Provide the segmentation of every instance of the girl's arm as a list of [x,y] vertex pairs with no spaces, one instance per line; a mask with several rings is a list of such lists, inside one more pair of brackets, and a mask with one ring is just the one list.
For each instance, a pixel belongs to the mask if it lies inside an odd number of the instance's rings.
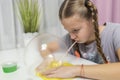
[[[119,80],[120,78],[120,62],[116,63],[112,63],[104,64],[96,65],[84,66],[85,76],[87,77],[94,78],[102,80],[114,80],[112,79],[117,80]],[[119,59],[120,61],[120,48],[116,51]]]
[[106,64],[94,65],[85,65],[83,66],[83,70],[84,72],[80,74],[81,70],[81,66],[76,66],[77,70],[76,69],[77,75],[75,76],[83,76],[91,78],[94,78],[100,80],[119,80],[120,78],[120,63],[119,62],[117,63],[110,63]]

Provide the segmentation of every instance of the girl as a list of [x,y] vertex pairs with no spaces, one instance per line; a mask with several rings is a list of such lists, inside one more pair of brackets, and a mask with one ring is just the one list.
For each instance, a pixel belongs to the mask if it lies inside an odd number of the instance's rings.
[[107,25],[101,26],[98,25],[98,21],[97,10],[93,3],[89,0],[64,0],[59,12],[59,16],[62,24],[63,24],[65,29],[69,32],[69,34],[65,36],[66,43],[68,46],[68,47],[75,41],[77,41],[77,43],[74,47],[70,52],[74,55],[78,55],[82,57],[83,58],[93,61],[97,63],[104,63],[106,64],[90,65],[77,65],[69,67],[65,67],[63,66],[47,71],[43,73],[46,77],[51,77],[66,78],[77,77],[75,76],[82,77],[86,77],[103,80],[111,80],[116,79],[114,80],[119,80],[120,78],[119,73],[120,75],[120,63],[112,63],[114,62],[118,62],[120,59],[120,35],[119,37],[120,31],[120,24],[108,23],[105,24]]

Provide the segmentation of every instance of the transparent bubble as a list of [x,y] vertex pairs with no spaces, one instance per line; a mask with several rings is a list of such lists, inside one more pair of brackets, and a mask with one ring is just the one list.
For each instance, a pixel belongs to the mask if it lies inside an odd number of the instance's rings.
[[[28,68],[29,73],[35,73],[35,70],[37,67],[38,66],[40,65],[40,69],[41,68],[45,68],[45,65],[46,67],[49,63],[50,65],[50,62],[54,60],[59,62],[60,65],[62,61],[58,61],[60,60],[64,60],[60,58],[65,55],[65,53],[67,50],[67,48],[63,39],[62,41],[62,38],[60,38],[54,35],[49,34],[45,34],[43,35],[38,35],[31,40],[27,45],[25,49],[25,64]],[[53,62],[54,65],[57,66],[57,64],[54,64],[57,62]],[[44,63],[46,64],[41,65],[39,64],[41,64]],[[41,69],[43,70],[45,69]]]

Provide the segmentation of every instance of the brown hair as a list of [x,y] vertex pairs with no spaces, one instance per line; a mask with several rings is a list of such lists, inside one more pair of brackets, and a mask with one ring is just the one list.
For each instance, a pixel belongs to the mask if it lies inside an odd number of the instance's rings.
[[[98,28],[98,13],[96,8],[93,3],[89,0],[64,0],[64,1],[60,8],[59,15],[59,17],[62,21],[63,18],[67,18],[72,16],[76,14],[77,14],[82,18],[89,20],[91,19],[94,26],[95,31],[95,35],[96,39],[95,38],[96,41],[97,49],[99,53],[102,57],[105,63],[107,63],[106,57],[105,56],[102,50],[101,46],[101,42]],[[80,52],[78,48],[78,46],[78,44],[76,44],[77,49],[76,47],[75,49]]]

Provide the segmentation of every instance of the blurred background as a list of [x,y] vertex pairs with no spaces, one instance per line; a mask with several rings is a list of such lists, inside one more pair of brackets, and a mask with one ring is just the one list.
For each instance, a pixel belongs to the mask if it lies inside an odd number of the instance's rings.
[[[19,4],[21,0],[0,0],[0,50],[12,49],[16,48],[20,48],[25,46],[25,41],[27,37],[30,37],[31,37],[30,33],[34,34],[34,31],[33,32],[24,32],[24,25],[21,24],[20,14],[19,11],[20,9]],[[67,33],[63,28],[61,23],[60,23],[58,14],[59,10],[59,8],[61,4],[64,0],[38,0],[38,2],[37,2],[39,7],[38,10],[40,10],[40,19],[38,21],[39,25],[38,26],[37,32],[36,30],[37,34],[49,33],[54,34],[60,37],[61,37]],[[120,0],[92,0],[97,7],[99,12],[99,24],[101,25],[105,23],[106,22],[111,22],[120,23],[120,5],[119,6]],[[25,35],[28,33],[30,34],[27,36]],[[31,0],[27,0],[29,1]]]

